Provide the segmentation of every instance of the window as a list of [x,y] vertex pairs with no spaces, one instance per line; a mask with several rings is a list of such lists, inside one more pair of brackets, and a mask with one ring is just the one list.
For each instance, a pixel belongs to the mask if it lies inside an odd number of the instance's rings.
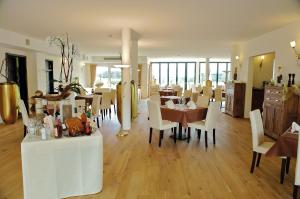
[[187,63],[187,89],[191,89],[194,84],[195,86],[195,81],[196,67],[196,63]]
[[218,74],[218,85],[220,85],[224,86],[225,83],[227,79],[226,80],[227,67],[227,63],[219,63],[218,66],[219,67],[218,70],[219,71]]
[[230,67],[231,63],[229,62],[210,62],[209,67],[210,65],[210,72],[209,79],[213,81],[213,86],[223,85],[222,86],[230,79]]
[[122,79],[121,68],[116,68],[112,67],[111,70],[111,74],[110,72],[111,76],[111,87],[117,88],[116,87],[116,86]]
[[153,63],[152,66],[152,78],[153,82],[156,82],[154,83],[159,84],[160,80],[160,65],[156,63]]
[[111,86],[109,84],[109,68],[104,66],[97,66],[96,71],[96,81],[94,82],[99,82],[103,83],[103,87],[107,87]]
[[199,84],[204,85],[205,85],[206,75],[206,63],[204,62],[200,62],[199,65],[199,81],[198,79]]
[[211,63],[209,64],[210,68],[210,73],[209,78],[212,82],[213,86],[216,87],[217,83],[218,68],[218,64],[216,63]]
[[169,85],[176,84],[177,70],[177,64],[175,63],[169,63]]
[[160,66],[160,85],[163,86],[167,86],[168,84],[168,63],[161,63]]
[[177,84],[184,88],[185,88],[185,81],[186,83],[185,78],[186,74],[185,65],[187,64],[183,63],[178,63],[178,82]]

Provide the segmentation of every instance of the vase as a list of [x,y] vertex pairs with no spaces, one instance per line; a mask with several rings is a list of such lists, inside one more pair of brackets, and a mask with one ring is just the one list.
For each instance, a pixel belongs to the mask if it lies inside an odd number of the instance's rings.
[[13,82],[6,82],[4,83],[0,83],[0,114],[4,123],[8,124],[12,124],[15,123],[18,117],[18,101],[20,98],[19,89],[17,84]]
[[292,74],[292,85],[296,84],[295,83],[295,74]]

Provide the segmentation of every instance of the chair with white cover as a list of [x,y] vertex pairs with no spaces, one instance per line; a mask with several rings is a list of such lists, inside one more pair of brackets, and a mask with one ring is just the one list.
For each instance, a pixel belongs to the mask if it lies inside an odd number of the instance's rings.
[[112,104],[114,108],[114,112],[116,113],[116,89],[111,89],[111,104]]
[[226,99],[223,99],[222,94],[223,90],[222,92],[222,89],[218,88],[216,88],[214,92],[214,98],[216,102],[220,102],[221,103],[221,107],[220,108],[222,107],[222,102]]
[[213,91],[211,87],[205,86],[203,88],[203,95],[210,97],[208,98],[211,99],[213,95]]
[[174,86],[174,91],[177,92],[177,96],[179,97],[183,96],[182,95],[183,88],[178,85],[177,84],[175,88]]
[[300,185],[300,139],[298,139],[297,157],[296,161],[295,174],[295,181],[293,191],[293,199],[296,199],[298,194],[298,188]]
[[93,96],[92,107],[92,111],[91,109],[92,115],[92,117],[95,121],[96,119],[98,129],[100,127],[99,118],[101,116],[100,111],[100,107],[101,95],[95,94]]
[[200,94],[199,92],[193,92],[192,95],[192,99],[191,100],[196,103],[198,98]]
[[156,129],[160,131],[159,140],[159,148],[161,145],[161,140],[163,139],[163,135],[165,130],[174,128],[175,129],[174,134],[174,143],[176,143],[176,129],[177,123],[166,120],[162,120],[161,112],[160,108],[160,104],[154,101],[150,100],[148,100],[148,104],[149,120],[150,133],[149,138],[149,143],[151,143],[153,129]]
[[188,89],[190,90],[185,90],[184,93],[184,97],[189,98],[193,97],[192,96],[192,89]]
[[151,86],[150,87],[150,96],[155,95],[157,95],[158,94],[159,96],[159,88],[160,90],[159,85],[153,85]]
[[199,85],[196,87],[196,91],[200,93],[201,93],[202,89],[202,87],[203,86]]
[[202,107],[207,108],[209,104],[209,97],[204,95],[200,96],[198,96],[196,104],[198,107]]
[[20,99],[18,103],[19,111],[21,112],[23,124],[24,124],[24,137],[26,136],[27,128],[29,124],[29,118],[27,110],[23,100]]
[[[256,162],[256,166],[259,166],[260,161],[261,157],[261,154],[264,154],[273,146],[274,142],[268,142],[264,141],[264,131],[262,119],[260,111],[257,109],[250,112],[250,118],[252,133],[252,138],[253,156],[252,161],[251,168],[250,172],[253,173],[255,165]],[[258,155],[257,163],[256,161],[257,153]]]
[[205,86],[210,87],[212,87],[212,81],[210,80],[206,80],[205,82]]
[[211,102],[208,107],[207,115],[205,120],[188,123],[188,137],[187,141],[189,142],[190,138],[190,134],[191,128],[193,128],[197,129],[198,137],[199,141],[200,140],[201,132],[201,130],[204,130],[205,134],[205,145],[206,149],[208,147],[207,140],[207,134],[208,132],[212,132],[213,134],[213,142],[214,146],[216,142],[215,138],[215,134],[217,126],[217,121],[220,114],[220,108],[219,110],[220,104],[219,102]]
[[106,116],[108,113],[109,111],[109,116],[111,120],[111,92],[103,92],[102,95],[101,103],[100,104],[100,108],[102,115],[102,120],[103,118],[104,114]]

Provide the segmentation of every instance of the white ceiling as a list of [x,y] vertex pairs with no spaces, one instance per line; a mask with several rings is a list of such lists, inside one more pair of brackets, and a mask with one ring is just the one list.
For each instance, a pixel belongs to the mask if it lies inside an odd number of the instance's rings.
[[74,41],[79,44],[81,51],[91,55],[118,55],[121,48],[120,31],[122,27],[131,27],[140,35],[139,44],[139,55],[154,57],[170,57],[175,56],[190,57],[228,57],[230,52],[230,45],[234,42],[245,41],[293,22],[300,19],[300,0],[27,0],[26,0],[0,0],[0,27],[44,40],[47,36],[61,34],[68,32]]

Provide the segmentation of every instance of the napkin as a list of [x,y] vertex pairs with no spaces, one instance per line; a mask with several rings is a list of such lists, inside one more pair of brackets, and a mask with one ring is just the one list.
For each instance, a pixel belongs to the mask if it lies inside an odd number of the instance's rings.
[[168,100],[165,104],[166,104],[167,108],[174,109],[175,107],[174,102],[172,100]]
[[188,108],[191,109],[196,109],[197,107],[195,103],[193,102],[195,101],[190,100],[187,104]]
[[297,131],[298,132],[300,132],[300,127],[295,121],[294,123],[293,121],[292,126],[291,132],[293,133]]

